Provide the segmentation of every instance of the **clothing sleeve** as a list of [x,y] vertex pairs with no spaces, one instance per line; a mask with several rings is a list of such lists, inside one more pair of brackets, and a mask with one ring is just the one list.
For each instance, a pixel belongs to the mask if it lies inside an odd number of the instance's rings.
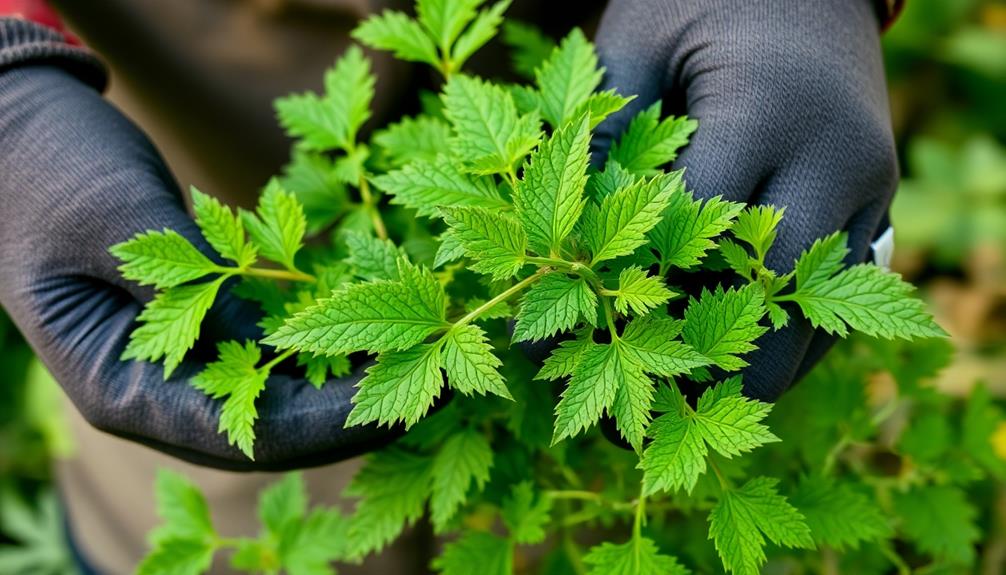
[[[49,64],[57,66],[69,72],[85,83],[102,92],[107,84],[107,74],[104,66],[94,53],[82,45],[72,36],[61,29],[58,18],[40,2],[14,2],[13,8],[10,1],[0,0],[0,73],[12,67],[33,64]],[[22,5],[33,5],[33,10],[18,8]]]

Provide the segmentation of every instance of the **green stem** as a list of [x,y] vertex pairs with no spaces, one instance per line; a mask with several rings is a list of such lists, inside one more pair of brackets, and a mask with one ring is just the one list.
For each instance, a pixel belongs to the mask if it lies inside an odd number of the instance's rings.
[[841,436],[839,440],[828,452],[824,461],[822,472],[825,475],[829,475],[833,469],[838,457],[851,442],[851,438],[848,431]]
[[607,325],[613,341],[619,340],[619,338],[614,321],[614,311],[611,304],[611,300],[608,298],[602,298],[602,302]]
[[370,216],[377,237],[381,239],[388,239],[388,235],[386,227],[381,216],[375,199],[371,191],[365,174],[361,174],[360,178],[359,187],[361,198],[364,208]]
[[553,499],[565,499],[588,500],[603,503],[604,499],[600,493],[584,490],[549,490],[544,492],[545,495]]
[[552,257],[542,257],[530,256],[524,259],[528,263],[543,266],[548,266],[584,277],[598,290],[602,290],[602,283],[600,278],[594,270],[584,263]]
[[641,531],[642,527],[645,522],[646,496],[641,487],[640,495],[636,503],[635,516],[633,526],[633,539],[637,546],[641,536]]
[[518,180],[516,173],[513,167],[514,166],[510,166],[505,174],[506,175],[511,186],[512,191],[515,191],[517,186]]
[[539,271],[515,284],[470,312],[458,320],[453,324],[452,328],[460,327],[465,325],[478,318],[481,314],[518,293],[533,283],[543,275],[543,271]]
[[286,280],[313,283],[317,283],[317,278],[314,276],[295,269],[285,270],[249,267],[244,269],[230,268],[222,268],[221,271],[225,273],[232,274],[236,273],[240,275],[280,280]]
[[278,355],[259,369],[269,372],[277,365],[288,358],[297,353],[297,350],[292,348],[286,350]]

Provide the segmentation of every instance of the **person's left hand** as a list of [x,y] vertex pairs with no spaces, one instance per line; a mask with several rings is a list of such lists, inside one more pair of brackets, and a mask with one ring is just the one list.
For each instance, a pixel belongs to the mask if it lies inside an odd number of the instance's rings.
[[[672,113],[683,113],[698,120],[698,130],[673,167],[686,169],[685,180],[699,199],[720,195],[729,200],[785,207],[786,212],[766,264],[779,273],[791,270],[795,259],[817,239],[841,229],[849,231],[850,264],[866,259],[871,240],[881,231],[898,176],[879,39],[880,27],[872,0],[612,0],[606,9],[596,40],[601,62],[606,68],[605,86],[626,95],[638,95],[632,103],[599,127],[594,154],[603,155],[636,113],[662,98]],[[747,357],[751,364],[744,372],[745,393],[755,398],[774,401],[821,357],[834,339],[815,330],[795,311],[787,328],[766,334],[757,343],[761,348]]]

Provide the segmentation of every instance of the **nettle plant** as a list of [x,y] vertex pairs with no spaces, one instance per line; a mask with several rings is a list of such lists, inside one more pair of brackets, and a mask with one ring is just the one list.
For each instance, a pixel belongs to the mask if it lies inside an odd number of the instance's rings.
[[[308,512],[302,486],[295,475],[262,495],[263,538],[235,541],[215,535],[204,500],[184,479],[166,473],[157,487],[166,524],[153,535],[154,548],[140,572],[198,572],[207,568],[216,549],[236,548],[233,565],[254,572],[329,573],[333,561],[355,561],[380,550],[425,514],[438,534],[457,534],[431,566],[445,573],[508,573],[538,568],[547,573],[683,573],[714,568],[706,557],[714,548],[727,572],[756,574],[766,561],[766,545],[833,552],[892,535],[875,502],[852,484],[838,483],[835,463],[808,466],[793,503],[747,452],[780,439],[764,423],[773,406],[744,397],[739,375],[759,337],[800,313],[822,330],[845,337],[851,329],[882,338],[925,338],[945,335],[899,276],[867,263],[845,268],[846,235],[837,233],[815,242],[785,275],[765,267],[783,209],[693,198],[680,171],[664,171],[698,125],[685,117],[662,118],[656,104],[634,119],[598,171],[589,167],[591,130],[631,98],[598,89],[603,73],[590,42],[576,29],[557,46],[527,25],[507,25],[517,70],[534,80],[526,86],[494,83],[463,73],[464,62],[498,32],[507,1],[479,10],[480,1],[418,0],[416,18],[390,10],[366,20],[352,33],[358,42],[437,69],[443,80],[439,96],[422,95],[424,112],[377,131],[367,144],[359,139],[374,94],[375,78],[361,49],[351,46],[325,77],[325,93],[292,95],[276,102],[279,121],[297,142],[286,173],[265,186],[256,212],[234,211],[193,189],[195,219],[207,241],[229,265],[215,264],[173,230],[151,231],[112,248],[125,277],[161,289],[142,314],[122,358],[163,362],[167,379],[196,341],[205,314],[228,278],[241,277],[234,290],[263,307],[263,340],[221,343],[218,358],[193,380],[195,386],[223,402],[219,429],[250,458],[254,456],[256,400],[276,366],[293,359],[316,386],[351,370],[350,354],[374,361],[360,381],[346,425],[403,425],[409,432],[389,447],[371,454],[346,493],[358,501],[349,518],[327,508]],[[668,285],[668,273],[702,270],[734,270],[730,287]],[[560,340],[540,367],[527,360],[516,343]],[[596,430],[608,416],[630,449],[614,446]],[[683,397],[677,383],[685,378],[706,387],[695,401]],[[676,530],[696,516],[702,521],[685,540]],[[430,414],[446,385],[455,397]]]

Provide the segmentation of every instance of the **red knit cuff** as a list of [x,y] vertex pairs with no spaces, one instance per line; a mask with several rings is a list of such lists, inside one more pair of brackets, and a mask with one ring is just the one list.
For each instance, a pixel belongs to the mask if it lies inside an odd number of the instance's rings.
[[43,0],[0,0],[0,17],[15,17],[45,26],[58,32],[68,44],[79,46],[83,45],[79,39],[67,30],[58,14]]

